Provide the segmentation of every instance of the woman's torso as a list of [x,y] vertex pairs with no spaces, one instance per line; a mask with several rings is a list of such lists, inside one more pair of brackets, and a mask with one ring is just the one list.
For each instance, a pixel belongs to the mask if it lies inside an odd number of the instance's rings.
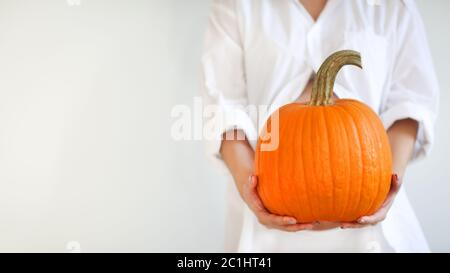
[[[396,13],[403,1],[387,1],[329,0],[321,15],[315,22],[298,0],[263,1],[257,0],[237,1],[237,8],[241,38],[244,54],[244,65],[249,104],[260,105],[267,105],[270,109],[268,113],[287,103],[297,100],[307,85],[312,75],[317,71],[324,60],[335,51],[349,49],[361,52],[363,63],[363,71],[353,67],[347,67],[340,72],[336,81],[335,92],[338,97],[362,100],[378,113],[381,109],[384,95],[389,86],[389,75],[392,69],[393,46],[395,45]],[[261,127],[267,116],[253,117],[255,123]],[[302,99],[308,98],[309,94],[303,94]]]

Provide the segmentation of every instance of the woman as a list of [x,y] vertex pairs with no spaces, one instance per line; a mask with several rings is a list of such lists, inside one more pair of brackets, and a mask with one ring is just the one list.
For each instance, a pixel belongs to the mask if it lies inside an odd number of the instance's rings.
[[[433,127],[437,112],[439,91],[421,19],[414,1],[366,0],[279,0],[275,1],[247,0],[215,0],[213,5],[205,41],[205,50],[202,60],[204,97],[208,104],[218,105],[224,118],[219,127],[217,139],[208,142],[208,151],[232,176],[234,183],[229,183],[226,244],[228,251],[263,252],[360,252],[371,251],[428,252],[428,247],[418,222],[401,186],[408,162],[422,157],[429,152],[433,136]],[[326,57],[339,50],[350,49],[361,52],[364,70],[345,68],[339,73],[334,89],[335,97],[356,99],[364,102],[378,113],[387,131],[392,149],[394,172],[400,179],[393,179],[390,193],[381,209],[373,215],[364,216],[353,223],[298,223],[295,218],[270,214],[263,206],[256,191],[257,177],[253,176],[254,149],[258,132],[268,116],[245,110],[248,105],[268,105],[272,110],[296,100],[306,102],[310,98],[311,80]]]

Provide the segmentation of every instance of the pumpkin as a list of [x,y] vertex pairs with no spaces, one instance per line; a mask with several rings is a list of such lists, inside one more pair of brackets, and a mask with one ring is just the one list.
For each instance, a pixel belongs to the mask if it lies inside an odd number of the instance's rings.
[[[297,102],[286,105],[277,110],[266,123],[265,128],[260,134],[255,152],[255,175],[259,176],[257,190],[264,205],[271,213],[295,217],[300,223],[309,223],[317,221],[347,222],[357,220],[360,216],[370,215],[377,211],[384,201],[390,188],[392,168],[391,150],[386,132],[378,116],[370,107],[359,101],[348,99],[333,99],[333,88],[337,73],[344,65],[353,65],[362,68],[360,55],[357,51],[346,50],[337,52],[327,58],[320,68],[314,81],[310,103]],[[276,149],[262,149],[263,145],[273,140],[274,134],[269,129],[277,127],[278,145]],[[273,122],[278,122],[278,126],[274,126]]]

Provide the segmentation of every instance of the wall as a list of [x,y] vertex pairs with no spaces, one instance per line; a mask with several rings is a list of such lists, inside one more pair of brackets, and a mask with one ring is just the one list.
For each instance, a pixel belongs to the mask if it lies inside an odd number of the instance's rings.
[[[0,0],[0,220],[0,251],[66,251],[70,248],[83,251],[220,251],[223,245],[224,201],[225,179],[217,174],[209,162],[204,159],[201,142],[175,142],[170,138],[171,108],[178,104],[192,105],[194,96],[198,95],[198,75],[201,42],[208,11],[209,0],[128,0]],[[450,116],[448,109],[442,107],[437,129],[437,139],[434,151],[428,159],[410,168],[408,190],[433,249],[439,251],[450,251],[450,216],[450,184],[445,172],[447,167],[446,157],[449,153],[449,127],[445,120]],[[450,84],[447,74],[449,37],[440,33],[439,25],[450,25],[449,18],[445,13],[450,4],[443,0],[430,2],[422,0],[419,4],[424,14],[442,88],[442,106],[450,103],[446,91]]]

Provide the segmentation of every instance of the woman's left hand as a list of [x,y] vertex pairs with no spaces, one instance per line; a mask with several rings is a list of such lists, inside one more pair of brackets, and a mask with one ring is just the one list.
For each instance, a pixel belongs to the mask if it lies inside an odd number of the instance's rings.
[[399,190],[401,186],[401,182],[397,175],[393,173],[391,180],[391,185],[390,190],[385,201],[379,210],[372,215],[368,216],[364,216],[358,219],[357,221],[348,223],[341,223],[340,227],[345,229],[348,228],[360,228],[376,224],[383,221],[386,217],[389,210],[392,205]]

